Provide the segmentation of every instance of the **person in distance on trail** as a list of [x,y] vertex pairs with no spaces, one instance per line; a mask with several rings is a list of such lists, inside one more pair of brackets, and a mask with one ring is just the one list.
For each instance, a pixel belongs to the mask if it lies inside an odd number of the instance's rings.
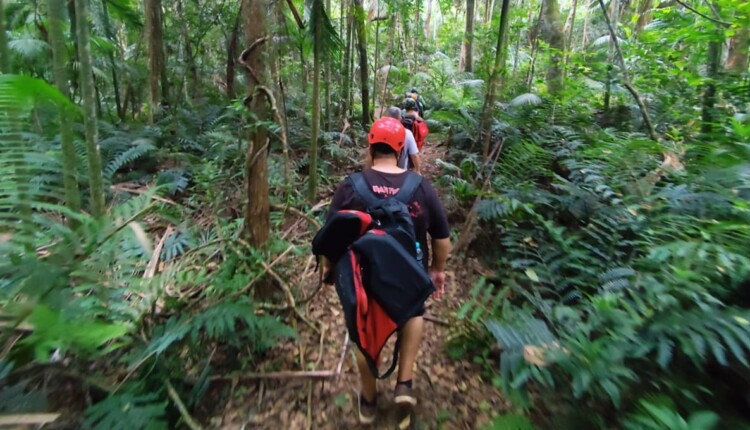
[[[421,162],[417,145],[417,143],[411,130],[406,129],[405,143],[404,148],[401,152],[398,162],[398,167],[406,170],[410,168],[421,175]],[[386,116],[401,121],[401,111],[398,107],[392,106],[387,111]]]
[[[436,289],[436,296],[440,296],[444,293],[445,283],[445,266],[450,250],[450,230],[445,212],[437,193],[431,182],[425,178],[413,194],[407,206],[412,219],[417,240],[425,253],[422,263],[429,272]],[[377,120],[372,126],[369,135],[371,166],[362,171],[364,178],[376,196],[386,198],[396,195],[400,190],[409,172],[398,166],[398,158],[403,146],[405,130],[397,119],[388,117]],[[413,369],[422,337],[424,321],[422,316],[424,307],[418,315],[408,320],[402,328],[398,363],[397,382],[395,389],[395,403],[409,411],[417,402],[412,386]],[[377,394],[376,380],[362,354],[357,349],[361,388],[359,403],[359,419],[362,424],[372,423],[375,418]],[[364,210],[364,203],[359,200],[349,180],[344,180],[338,187],[334,195],[328,218],[343,209]],[[430,265],[427,242],[428,233],[431,238],[433,256]],[[399,424],[404,428],[409,425],[410,416],[408,413]]]
[[418,113],[420,117],[424,118],[424,114],[426,110],[426,106],[424,102],[424,100],[419,94],[417,89],[416,88],[412,88],[409,94],[412,99],[416,102],[417,108]]

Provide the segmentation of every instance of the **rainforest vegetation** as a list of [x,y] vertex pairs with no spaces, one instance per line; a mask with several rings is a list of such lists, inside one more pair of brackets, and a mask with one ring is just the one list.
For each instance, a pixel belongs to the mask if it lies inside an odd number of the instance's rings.
[[417,362],[417,429],[750,429],[750,0],[0,0],[0,425],[70,429],[355,428],[356,372],[335,290],[323,285],[309,246],[340,180],[363,165],[368,125],[415,87],[424,100],[430,133],[422,155],[423,173],[437,185],[451,222],[454,245],[446,297],[429,303],[426,336]]

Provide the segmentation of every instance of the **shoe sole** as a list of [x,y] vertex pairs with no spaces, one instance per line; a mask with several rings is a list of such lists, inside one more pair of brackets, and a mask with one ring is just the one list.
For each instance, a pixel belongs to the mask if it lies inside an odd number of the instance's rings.
[[359,423],[363,425],[367,425],[372,424],[375,420],[375,416],[369,417],[359,414]]
[[396,396],[394,400],[397,405],[407,405],[416,406],[417,402],[417,400],[415,397],[407,395],[399,395],[401,396]]

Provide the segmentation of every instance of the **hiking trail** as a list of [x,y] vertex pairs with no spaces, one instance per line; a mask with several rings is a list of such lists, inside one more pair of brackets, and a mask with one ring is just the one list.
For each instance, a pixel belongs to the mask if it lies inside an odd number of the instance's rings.
[[[255,380],[245,379],[232,381],[232,387],[223,412],[211,420],[212,427],[230,429],[252,428],[257,429],[347,429],[360,428],[357,412],[357,398],[359,379],[350,343],[345,355],[343,355],[346,332],[341,308],[333,286],[323,286],[302,312],[320,330],[320,334],[297,318],[298,339],[281,343],[267,354],[266,359],[258,365],[258,372],[280,372],[279,378]],[[418,399],[410,429],[477,429],[489,423],[493,415],[508,409],[508,405],[492,383],[481,377],[481,366],[467,357],[455,360],[450,357],[445,348],[445,342],[456,319],[456,314],[478,275],[478,262],[454,256],[448,262],[446,292],[441,300],[428,299],[424,336],[418,356],[413,385]],[[395,425],[393,394],[396,378],[395,373],[386,380],[378,381],[378,415],[374,425],[362,428],[392,429]],[[426,143],[422,153],[424,175],[433,181],[441,170],[434,161],[444,156],[445,148],[434,143]],[[285,378],[284,371],[336,371],[340,365],[342,370],[338,379]],[[392,358],[393,336],[381,355],[381,369],[385,369]],[[317,288],[317,276],[308,276],[299,288],[308,294]]]

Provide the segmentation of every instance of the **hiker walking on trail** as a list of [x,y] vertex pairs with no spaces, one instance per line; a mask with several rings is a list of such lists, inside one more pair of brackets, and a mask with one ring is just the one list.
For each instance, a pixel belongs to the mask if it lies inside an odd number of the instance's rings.
[[[361,390],[358,398],[360,424],[370,424],[376,419],[377,379],[386,377],[395,366],[396,360],[384,376],[378,374],[379,352],[394,331],[398,332],[396,347],[398,369],[394,397],[400,429],[410,426],[412,409],[418,403],[413,388],[413,369],[423,334],[424,301],[434,292],[439,296],[445,291],[445,266],[450,250],[450,232],[446,215],[435,189],[429,181],[398,166],[398,158],[404,147],[406,131],[397,119],[385,116],[373,124],[368,135],[372,165],[361,172],[353,174],[340,184],[334,195],[327,222],[313,241],[313,252],[319,255],[333,256],[337,292],[342,303],[350,337],[358,347],[357,362],[361,380]],[[346,246],[346,251],[326,249],[350,232],[359,238]],[[427,234],[431,237],[432,259],[428,254]],[[326,262],[325,271],[331,271],[330,262]]]
[[413,99],[416,103],[416,109],[420,117],[424,118],[424,115],[426,110],[426,106],[423,98],[419,94],[417,88],[412,88],[408,94],[407,92],[407,98]]
[[424,144],[426,142],[426,138],[429,133],[429,130],[424,120],[420,115],[418,111],[417,101],[411,98],[407,98],[403,103],[405,111],[401,119],[401,123],[407,130],[411,131],[414,138],[417,144],[417,148],[421,151]]
[[[401,152],[398,162],[398,167],[406,170],[410,168],[416,172],[421,174],[421,162],[417,143],[411,130],[406,129],[405,142],[404,148]],[[396,106],[388,108],[386,116],[394,119],[401,120],[401,110]]]

